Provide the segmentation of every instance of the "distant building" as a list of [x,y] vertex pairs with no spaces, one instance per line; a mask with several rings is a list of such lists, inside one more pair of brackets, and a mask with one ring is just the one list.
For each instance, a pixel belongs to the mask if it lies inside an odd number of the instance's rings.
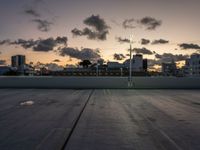
[[186,60],[185,71],[186,76],[200,76],[200,54],[192,54],[190,58]]
[[132,67],[133,70],[138,72],[143,71],[143,56],[139,54],[135,54],[137,55],[133,55],[132,62],[133,60]]
[[107,63],[108,69],[117,69],[124,68],[124,65],[118,62],[109,62]]
[[14,55],[16,56],[12,56],[11,59],[11,63],[12,67],[17,68],[17,69],[19,72],[23,72],[25,68],[25,66],[26,60],[24,55]]
[[12,69],[8,66],[0,66],[0,75],[4,75],[10,71]]
[[162,71],[163,75],[168,76],[175,76],[177,74],[177,70],[176,63],[173,61],[169,63],[162,63]]
[[16,67],[17,68],[21,66],[24,66],[25,64],[25,56],[23,55],[15,55],[17,56],[13,56],[11,57],[12,63],[12,67]]
[[[133,55],[132,62],[132,71],[137,72],[142,72],[146,70],[147,70],[147,60],[144,59],[143,61],[143,56],[139,54],[135,54],[137,55]],[[130,60],[126,60],[124,63],[124,67],[127,68],[131,67],[130,66]]]

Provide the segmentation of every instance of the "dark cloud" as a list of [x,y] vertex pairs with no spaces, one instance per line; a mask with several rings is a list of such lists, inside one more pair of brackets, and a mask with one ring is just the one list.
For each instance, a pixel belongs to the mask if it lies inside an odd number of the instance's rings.
[[32,21],[36,23],[37,23],[38,27],[37,25],[38,30],[42,31],[43,32],[47,32],[51,30],[51,25],[53,25],[53,23],[47,20],[37,19],[33,19]]
[[75,28],[75,30],[74,28],[71,32],[74,34],[72,35],[79,36],[87,36],[87,38],[92,40],[93,39],[99,38],[98,37],[98,33],[93,31],[88,28],[84,28],[82,32],[81,30]]
[[0,45],[19,45],[26,49],[33,47],[37,42],[38,41],[35,41],[32,39],[29,40],[19,39],[15,41],[12,41],[9,39],[1,41],[0,40]]
[[84,33],[80,30],[76,28],[75,28],[71,31],[74,36],[82,36],[83,34]]
[[170,42],[168,40],[160,39],[159,40],[155,40],[151,43],[154,45],[159,44],[166,44]]
[[110,28],[106,23],[104,19],[100,18],[100,16],[98,15],[93,15],[89,17],[84,20],[83,23],[88,26],[92,28],[93,29],[91,29],[87,27],[82,30],[80,30],[76,28],[75,28],[71,31],[74,36],[85,36],[89,39],[94,40],[106,40],[107,38],[108,33],[109,35],[109,28]]
[[120,43],[130,43],[130,40],[126,38],[116,37],[116,40]]
[[62,44],[66,46],[67,44],[68,38],[64,36],[62,37],[58,36],[55,40],[57,44]]
[[133,18],[124,20],[124,22],[122,24],[123,28],[127,29],[131,29],[136,28],[139,26],[143,26],[148,30],[154,30],[158,27],[161,26],[162,22],[161,20],[158,20],[152,17],[145,17],[141,19],[135,19]]
[[6,61],[4,60],[0,60],[0,65],[6,65]]
[[115,53],[113,56],[114,59],[117,60],[123,60],[127,57],[122,54],[119,54]]
[[105,22],[104,19],[100,18],[100,17],[98,14],[97,16],[93,15],[89,17],[84,20],[84,24],[86,24],[86,25],[94,27],[97,31],[101,32],[107,30],[108,30],[109,27],[108,26]]
[[4,45],[8,44],[9,45],[11,41],[9,40],[11,39],[8,39],[0,41],[0,45]]
[[55,19],[54,18],[56,17],[51,17],[51,20],[53,21],[50,21],[41,17],[41,8],[42,10],[42,11],[46,11],[48,13],[52,16],[52,14],[50,10],[46,7],[47,5],[47,3],[43,0],[32,0],[32,1],[28,3],[30,3],[28,7],[26,6],[24,7],[26,7],[23,11],[25,14],[30,16],[31,18],[31,22],[35,23],[37,25],[37,29],[42,32],[47,32],[51,30],[51,27],[54,23]]
[[74,36],[87,36],[88,39],[93,40],[97,40],[95,39],[100,40],[106,40],[106,34],[107,36],[108,32],[103,32],[99,34],[99,32],[92,31],[92,30],[86,27],[87,28],[82,29],[84,30],[80,30],[76,28],[75,28],[71,31]]
[[186,49],[195,49],[200,50],[200,46],[196,44],[191,44],[193,43],[189,44],[187,43],[183,43],[179,45],[181,47],[179,48]]
[[150,40],[146,39],[142,38],[144,39],[141,39],[141,43],[142,45],[146,45],[150,43]]
[[37,44],[37,41],[32,40],[34,39],[27,40],[21,39],[19,39],[15,41],[10,43],[10,45],[19,45],[25,49],[31,48]]
[[53,62],[62,62],[58,59],[54,59],[56,60],[53,60]]
[[154,30],[158,27],[161,26],[162,22],[161,20],[158,20],[152,17],[146,17],[142,18],[142,19],[137,21],[139,24],[145,26],[146,29],[149,30]]
[[95,50],[88,48],[84,48],[80,50],[76,48],[75,48],[65,47],[67,48],[62,48],[60,51],[60,55],[63,56],[68,56],[72,58],[80,59],[81,60],[85,60],[96,61],[101,59],[100,53],[99,50]]
[[31,39],[29,40],[19,39],[13,42],[12,42],[9,40],[0,41],[2,44],[17,45],[18,45],[24,48],[25,49],[33,48],[31,49],[34,51],[39,51],[46,52],[54,50],[57,46],[65,46],[66,48],[67,44],[67,40],[68,41],[67,37],[63,37],[57,36],[59,37],[53,38],[52,37],[45,39],[41,39],[35,40]]
[[37,42],[37,46],[36,44],[33,48],[34,51],[40,51],[45,52],[52,51],[57,44],[56,40],[55,40],[52,38],[47,38],[49,39],[39,40]]
[[24,13],[30,15],[34,17],[40,17],[41,15],[35,10],[31,8],[32,9],[28,9],[24,10]]
[[154,67],[152,66],[157,65],[161,66],[163,62],[164,63],[171,63],[173,61],[177,62],[178,61],[183,61],[189,58],[189,55],[175,54],[169,53],[166,53],[162,54],[157,54],[155,55],[156,59],[148,59],[148,66],[150,67]]
[[157,54],[154,56],[162,62],[166,62],[167,64],[167,62],[176,61],[182,61],[187,59],[188,57],[189,59],[189,55],[175,54],[169,53],[165,53],[161,55],[159,54]]
[[51,51],[57,46],[61,44],[65,46],[67,46],[67,37],[57,37],[56,39],[52,38],[45,39],[43,40],[41,39],[37,41],[37,43],[33,48],[34,51],[41,51],[46,52]]
[[127,28],[131,29],[136,28],[135,23],[135,19],[131,18],[133,19],[128,19],[124,20],[124,22],[122,24],[123,28],[127,29]]
[[37,11],[38,6],[39,6],[43,5],[41,4],[45,2],[42,0],[33,0],[29,2],[28,6],[24,6],[26,7],[23,12],[27,15],[37,18],[37,17],[41,17],[40,13]]
[[150,55],[154,54],[152,51],[143,47],[144,48],[134,48],[133,50],[134,52],[146,55]]

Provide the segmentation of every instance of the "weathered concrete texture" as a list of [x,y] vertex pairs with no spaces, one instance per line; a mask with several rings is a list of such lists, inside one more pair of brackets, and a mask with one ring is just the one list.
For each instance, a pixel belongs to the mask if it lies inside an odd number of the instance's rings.
[[119,90],[100,90],[95,92],[91,98],[90,102],[83,115],[69,143],[66,148],[72,150],[89,150],[87,149],[96,150],[119,150],[123,149],[130,150],[164,150],[200,150],[200,96],[199,91],[171,91],[173,90],[165,91],[157,90],[153,91]]
[[57,88],[62,89],[62,88],[67,89],[200,89],[200,77],[133,77],[132,80],[132,84],[128,84],[128,77],[58,77],[44,76],[30,77],[24,76],[10,77],[6,76],[4,77],[0,77],[0,88],[44,88],[53,89]]
[[[69,150],[156,150],[200,150],[200,90],[94,90],[90,98],[91,90],[38,90],[0,89],[0,150],[28,150],[26,149],[58,150],[62,149]],[[19,105],[28,100],[34,102],[33,104]],[[83,107],[86,103],[89,97],[89,100],[84,110]],[[78,116],[80,117],[77,121]],[[77,122],[76,126],[74,123]]]
[[[50,150],[61,149],[62,145],[64,144],[65,140],[75,121],[88,96],[90,91],[84,90],[85,91],[69,90],[8,90],[0,90],[0,150],[32,150],[37,149]],[[34,101],[34,105],[27,105],[21,106],[20,103],[25,101]]]

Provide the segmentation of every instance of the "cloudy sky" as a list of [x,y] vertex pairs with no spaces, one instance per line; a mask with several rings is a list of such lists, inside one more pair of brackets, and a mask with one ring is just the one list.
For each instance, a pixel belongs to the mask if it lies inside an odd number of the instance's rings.
[[156,63],[171,59],[177,60],[182,60],[186,58],[191,54],[200,52],[200,16],[200,0],[19,0],[0,0],[0,63],[6,62],[9,66],[11,55],[20,54],[25,54],[27,59],[27,63],[31,62],[35,63],[39,61],[43,63],[49,63],[53,62],[61,65],[74,64],[84,59],[88,59],[94,61],[101,59],[108,61],[118,60],[122,62],[126,59],[128,51],[130,35],[133,35],[133,44],[134,52],[144,54],[144,57],[150,59],[150,63],[156,64]]

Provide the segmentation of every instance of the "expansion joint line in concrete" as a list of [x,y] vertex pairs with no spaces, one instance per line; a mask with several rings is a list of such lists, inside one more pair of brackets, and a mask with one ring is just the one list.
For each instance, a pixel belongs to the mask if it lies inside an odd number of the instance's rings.
[[76,126],[77,126],[80,119],[89,101],[94,92],[94,88],[90,93],[83,107],[80,112],[73,125],[71,130],[70,130],[69,134],[66,139],[61,149],[61,150],[65,150],[66,147],[72,135],[75,130]]

